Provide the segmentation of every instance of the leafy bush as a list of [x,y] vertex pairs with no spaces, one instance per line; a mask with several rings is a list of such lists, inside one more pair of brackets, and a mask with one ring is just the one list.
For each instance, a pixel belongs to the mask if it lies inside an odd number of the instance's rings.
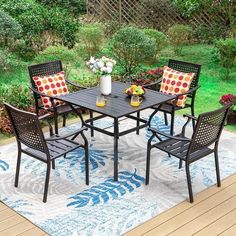
[[0,44],[4,46],[9,46],[13,40],[19,37],[21,33],[22,29],[20,25],[16,20],[6,13],[4,11],[0,10]]
[[203,24],[198,25],[195,29],[193,35],[194,33],[194,38],[195,38],[199,41],[203,43],[207,43],[210,44],[214,42],[217,39],[221,38],[221,37],[226,35],[226,32],[227,30],[225,26],[216,22],[212,22],[212,24],[211,26],[207,26]]
[[156,45],[155,40],[152,39],[145,35],[143,31],[138,29],[134,27],[124,27],[119,30],[113,37],[111,43],[114,55],[122,66],[127,74],[131,74],[134,70],[137,67],[142,63],[144,63],[151,59],[154,55],[156,50]]
[[220,59],[222,66],[228,68],[232,68],[235,62],[236,54],[236,39],[232,38],[226,38],[228,39],[223,40],[225,39],[218,40],[215,45],[218,50],[220,55]]
[[171,44],[173,45],[175,53],[178,54],[180,54],[184,45],[188,44],[190,40],[193,33],[193,31],[191,27],[186,25],[180,24],[176,24],[169,28],[167,34],[169,38]]
[[64,46],[49,46],[43,51],[39,53],[34,60],[37,63],[42,63],[50,61],[59,60],[61,60],[63,64],[63,68],[66,74],[66,76],[67,78],[73,65],[76,62],[77,58],[77,54],[72,50]]
[[69,9],[67,10],[75,15],[78,15],[82,13],[85,13],[86,9],[86,5],[85,0],[38,0],[38,2],[42,3],[48,6],[53,7],[57,6],[59,7]]
[[81,27],[78,34],[77,35],[79,41],[81,42],[86,54],[87,54],[88,57],[93,56],[94,56],[101,50],[104,40],[104,34],[101,25],[97,24],[88,24],[90,25],[85,25]]
[[226,79],[229,79],[230,77],[230,73],[232,68],[234,67],[236,58],[236,39],[232,38],[229,38],[225,39],[217,40],[215,45],[218,51],[219,55],[219,58],[221,65],[226,69],[222,70],[223,74]]
[[33,96],[31,95],[28,87],[27,84],[23,85],[24,84],[9,84],[7,85],[2,85],[0,88],[0,104],[2,104],[5,102],[9,103],[10,104],[19,108],[26,109],[31,106],[32,106],[33,102]]
[[157,59],[160,54],[160,51],[164,49],[168,44],[168,40],[166,35],[163,33],[157,30],[153,29],[144,29],[144,33],[149,37],[155,40],[156,44],[156,57]]

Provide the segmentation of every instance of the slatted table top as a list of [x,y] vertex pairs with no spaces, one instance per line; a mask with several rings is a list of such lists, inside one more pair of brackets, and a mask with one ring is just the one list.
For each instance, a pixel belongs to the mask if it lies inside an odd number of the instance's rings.
[[96,107],[96,98],[101,94],[99,88],[100,87],[95,87],[78,91],[74,93],[72,93],[58,97],[61,100],[80,107],[88,109],[113,118],[119,118],[151,107],[160,104],[164,103],[174,98],[173,96],[167,95],[162,93],[147,89],[143,101],[139,107],[132,107],[130,104],[130,99],[123,91],[131,85],[119,82],[112,82],[112,91],[110,96],[106,96],[107,101],[106,102],[106,106],[102,107]]

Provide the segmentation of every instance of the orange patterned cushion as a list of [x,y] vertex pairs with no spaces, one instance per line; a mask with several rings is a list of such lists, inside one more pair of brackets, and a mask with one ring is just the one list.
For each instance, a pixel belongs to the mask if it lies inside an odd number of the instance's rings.
[[[180,72],[170,68],[167,66],[165,66],[164,69],[162,79],[160,92],[171,95],[182,94],[186,93],[189,89],[193,78],[195,75],[194,73],[188,73]],[[179,97],[176,105],[180,107],[184,107],[186,102],[187,96],[188,95],[183,95]]]
[[[47,76],[37,76],[33,77],[33,79],[37,87],[39,92],[50,96],[57,96],[64,95],[69,93],[68,90],[67,86],[65,82],[64,75],[65,77],[64,71],[59,72],[59,73]],[[42,102],[45,109],[48,109],[52,107],[52,105],[49,98],[47,97],[42,97]],[[60,105],[65,103],[63,102],[58,100],[54,100],[55,104],[56,105]]]

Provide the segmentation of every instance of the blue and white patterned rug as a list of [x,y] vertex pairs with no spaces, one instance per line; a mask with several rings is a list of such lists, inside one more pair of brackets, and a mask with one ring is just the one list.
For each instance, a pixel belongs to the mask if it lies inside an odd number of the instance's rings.
[[[165,153],[152,149],[150,184],[145,186],[146,145],[149,134],[144,128],[138,136],[134,133],[119,138],[119,182],[113,182],[113,138],[99,133],[95,133],[95,138],[90,139],[88,131],[87,133],[90,143],[90,186],[85,186],[84,169],[84,154],[82,150],[76,150],[67,155],[68,159],[60,158],[56,160],[56,170],[51,172],[48,200],[45,205],[42,200],[46,169],[46,165],[30,157],[23,155],[18,189],[14,187],[14,182],[17,148],[15,143],[0,147],[0,199],[9,206],[51,235],[60,236],[78,235],[97,236],[105,236],[120,235],[188,198],[186,179],[184,168],[178,170],[178,159],[168,157]],[[191,167],[193,190],[195,194],[216,183],[213,155],[194,163]],[[219,153],[221,175],[222,179],[236,172],[236,147],[235,143],[236,135],[232,133],[224,131],[221,138]],[[152,125],[163,131],[168,131],[169,127],[164,126],[162,118],[155,116]],[[122,129],[135,125],[134,121],[123,120],[121,124]],[[111,120],[107,119],[97,123],[101,126],[112,126]],[[177,131],[183,123],[183,118],[177,118],[176,129]],[[75,124],[65,129],[61,132],[77,129]],[[148,117],[148,112],[144,112],[143,116]],[[191,124],[188,128],[189,135],[191,132]]]

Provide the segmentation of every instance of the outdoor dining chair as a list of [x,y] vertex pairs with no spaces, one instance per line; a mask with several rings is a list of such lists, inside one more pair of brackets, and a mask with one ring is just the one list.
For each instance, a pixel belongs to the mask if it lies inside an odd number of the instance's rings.
[[[71,105],[64,103],[62,103],[58,105],[56,105],[54,97],[52,95],[48,95],[39,91],[37,85],[35,84],[34,77],[43,76],[47,76],[54,75],[63,71],[62,62],[59,60],[55,60],[57,61],[53,61],[45,63],[33,65],[30,65],[28,68],[30,79],[31,85],[31,89],[33,93],[35,102],[35,106],[36,114],[39,115],[39,111],[42,109],[47,111],[53,113],[55,125],[55,133],[58,134],[58,117],[60,114],[63,118],[63,126],[67,125],[66,124],[66,118],[67,114],[71,112],[75,112],[78,107],[73,107],[76,109],[73,109]],[[45,97],[49,99],[52,105],[53,106],[46,110],[42,103],[42,98],[46,98]],[[84,87],[79,85],[72,82],[65,78],[65,82],[70,85],[74,86],[77,89],[87,89]],[[94,113],[90,112],[90,118],[93,118],[93,114]],[[95,135],[94,134],[93,130],[91,130],[91,136]]]
[[[196,93],[200,86],[198,85],[201,68],[201,65],[195,64],[188,62],[181,61],[170,59],[169,58],[168,67],[177,71],[183,72],[186,73],[193,73],[195,74],[192,81],[190,85],[190,88],[185,94],[188,98],[184,107],[181,107],[176,105],[178,98],[184,95],[180,93],[176,95],[176,100],[171,103],[166,103],[160,106],[154,107],[153,108],[153,109],[157,109],[159,111],[164,112],[165,124],[166,125],[168,125],[167,113],[171,115],[170,132],[172,136],[174,132],[174,124],[175,112],[186,108],[190,108],[191,110],[191,115],[193,116],[195,115],[194,106],[196,95]],[[143,87],[152,88],[152,87],[156,88],[156,85],[161,83],[161,78],[160,80],[150,86],[151,85],[146,85]],[[192,122],[194,128],[195,123],[194,118]]]
[[[188,189],[190,202],[193,203],[193,197],[191,181],[190,172],[189,168],[190,164],[214,152],[215,164],[217,181],[217,185],[219,188],[221,184],[220,177],[218,158],[218,146],[220,137],[224,124],[230,105],[227,105],[217,110],[201,114],[198,118],[196,118],[190,115],[183,115],[188,118],[187,122],[184,125],[180,134],[173,136],[159,131],[154,128],[148,128],[152,133],[152,135],[148,141],[147,148],[146,176],[146,185],[149,184],[150,164],[150,153],[152,148],[156,148],[178,158],[179,160],[179,168],[182,168],[182,163],[184,160],[185,165],[187,180]],[[191,138],[186,138],[185,131],[186,127],[190,120],[194,120],[197,122],[193,133]],[[160,142],[152,143],[155,136]],[[163,140],[163,136],[167,138]]]
[[[39,117],[35,114],[20,110],[8,104],[4,104],[12,125],[15,134],[18,147],[18,152],[16,172],[15,179],[15,187],[18,187],[19,174],[20,170],[21,158],[22,152],[38,160],[43,162],[47,165],[45,185],[44,187],[43,202],[45,203],[47,200],[49,181],[51,169],[55,169],[55,159],[65,155],[70,152],[78,148],[83,148],[85,151],[85,174],[86,184],[89,185],[89,161],[88,146],[88,142],[83,132],[87,128],[83,127],[74,132],[61,136],[53,134],[51,125],[50,128],[50,136],[47,138],[45,138],[40,125],[40,119],[46,118],[46,114],[44,117]],[[82,144],[74,140],[79,135],[81,135],[84,143]],[[26,148],[22,148],[22,144],[26,146]]]

